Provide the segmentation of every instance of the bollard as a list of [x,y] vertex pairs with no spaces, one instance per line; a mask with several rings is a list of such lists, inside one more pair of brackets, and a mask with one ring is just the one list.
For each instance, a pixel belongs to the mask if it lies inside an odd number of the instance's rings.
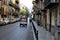
[[38,40],[38,30],[36,33],[36,40]]

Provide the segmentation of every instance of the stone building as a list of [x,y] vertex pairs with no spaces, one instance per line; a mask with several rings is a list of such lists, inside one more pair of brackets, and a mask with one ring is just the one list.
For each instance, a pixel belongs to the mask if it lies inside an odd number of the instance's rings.
[[7,17],[7,1],[5,0],[0,0],[0,18]]
[[[18,14],[17,15],[18,17],[19,14],[19,9],[20,11],[19,5],[19,1],[17,0],[0,0],[0,18],[4,18],[15,17],[14,15]],[[11,4],[12,4],[12,5],[11,6]]]
[[[43,27],[52,34],[55,38],[55,40],[60,40],[59,37],[60,33],[59,29],[60,31],[60,22],[59,24],[60,20],[60,0],[34,0],[33,3],[33,9],[34,11],[33,12],[34,16],[35,14],[34,19],[38,21],[39,20],[41,26]],[[34,8],[34,6],[35,2],[37,6]],[[37,11],[38,9],[40,11]],[[38,12],[38,16],[37,14]],[[37,7],[37,10],[36,9]],[[39,14],[40,14],[40,15],[39,16]],[[37,16],[37,17],[36,18],[36,16]]]
[[[39,24],[40,23],[39,19],[40,21],[40,16],[41,12],[40,7],[40,1],[38,0],[33,0],[32,4],[33,2],[33,16],[34,18],[33,19]],[[38,19],[37,20],[37,18],[38,18]]]
[[11,13],[10,12],[11,17],[13,17],[14,18],[19,16],[19,10],[20,12],[19,4],[19,0],[10,0],[9,3],[10,8],[11,10],[10,9]]

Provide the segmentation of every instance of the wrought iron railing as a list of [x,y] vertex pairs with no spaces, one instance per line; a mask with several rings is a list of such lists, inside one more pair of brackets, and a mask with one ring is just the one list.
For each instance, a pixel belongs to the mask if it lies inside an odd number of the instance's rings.
[[58,3],[60,1],[58,0],[44,0],[45,5],[49,4],[50,3]]

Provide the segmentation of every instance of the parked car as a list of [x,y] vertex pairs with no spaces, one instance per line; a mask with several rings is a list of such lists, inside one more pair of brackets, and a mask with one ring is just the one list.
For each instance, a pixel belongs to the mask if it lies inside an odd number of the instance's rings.
[[5,25],[6,24],[4,20],[3,19],[2,17],[0,20],[0,25]]
[[4,21],[7,25],[9,22],[9,18],[4,18]]
[[10,18],[10,23],[13,23],[17,21],[17,19],[15,18]]
[[15,17],[16,21],[20,21],[20,18],[16,18]]

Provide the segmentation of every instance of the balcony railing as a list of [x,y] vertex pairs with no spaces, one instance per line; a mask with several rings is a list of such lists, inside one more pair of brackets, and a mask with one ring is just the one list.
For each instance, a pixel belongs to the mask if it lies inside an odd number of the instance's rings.
[[53,6],[59,3],[59,0],[44,0],[45,7],[49,6]]
[[31,2],[34,4],[35,2],[36,1]]
[[36,15],[41,15],[41,9],[37,9],[39,10],[36,10]]
[[18,5],[14,5],[17,10],[21,10],[20,9]]
[[1,7],[2,5],[0,0],[0,2],[0,9]]
[[18,4],[19,4],[19,1],[18,0],[14,1]]
[[38,1],[40,0],[35,0],[36,3],[40,2]]
[[16,9],[20,10],[20,9],[17,5],[12,3],[13,2],[9,2],[9,5],[15,8]]
[[10,6],[13,6],[13,4],[11,0],[9,3]]

